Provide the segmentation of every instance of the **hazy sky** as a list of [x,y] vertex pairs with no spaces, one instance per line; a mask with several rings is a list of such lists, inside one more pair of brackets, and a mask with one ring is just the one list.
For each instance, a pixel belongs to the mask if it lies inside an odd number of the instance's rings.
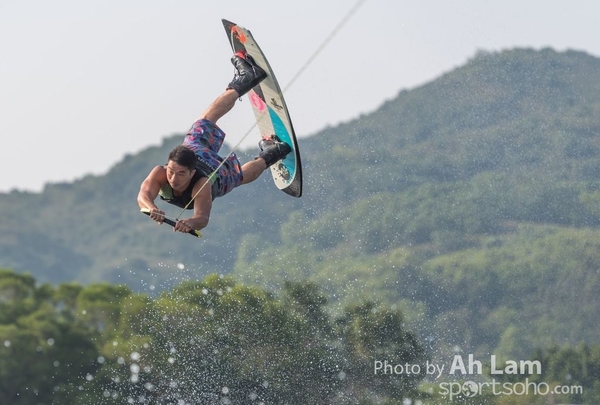
[[[221,23],[223,17],[250,29],[269,60],[283,88],[355,4],[355,0],[304,0],[300,1],[252,0],[209,1],[205,0],[53,0],[0,0],[0,193],[14,189],[40,191],[46,182],[71,181],[90,173],[102,174],[126,155],[160,143],[165,136],[185,132],[200,113],[224,89],[233,76],[229,45]],[[579,1],[537,0],[440,0],[434,1],[368,0],[285,94],[297,134],[302,137],[376,109],[383,102],[396,96],[400,90],[415,88],[465,63],[479,50],[490,51],[521,47],[583,50],[600,58],[600,2],[596,0]],[[253,124],[253,116],[246,98],[218,124],[226,131],[229,145],[236,145]],[[243,143],[244,148],[255,148],[258,135],[254,130]]]

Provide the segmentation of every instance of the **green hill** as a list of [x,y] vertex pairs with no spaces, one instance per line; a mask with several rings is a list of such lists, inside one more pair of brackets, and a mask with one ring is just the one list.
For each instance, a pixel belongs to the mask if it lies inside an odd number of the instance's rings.
[[[38,280],[56,283],[69,280],[125,283],[135,290],[159,291],[186,279],[200,279],[210,273],[232,273],[243,280],[277,289],[286,280],[310,278],[322,285],[335,311],[352,297],[375,299],[401,307],[433,351],[444,354],[458,347],[471,352],[524,356],[541,345],[598,341],[599,258],[600,161],[600,59],[581,52],[519,49],[495,53],[480,52],[463,66],[411,91],[404,90],[373,112],[300,140],[306,181],[303,199],[290,199],[274,188],[268,176],[217,201],[211,224],[200,241],[159,228],[138,212],[135,199],[141,181],[153,166],[163,162],[169,150],[181,141],[181,136],[166,138],[163,144],[125,158],[104,176],[90,176],[73,183],[48,185],[41,194],[13,192],[1,195],[0,267],[30,272]],[[242,160],[252,159],[252,154],[239,153]]]

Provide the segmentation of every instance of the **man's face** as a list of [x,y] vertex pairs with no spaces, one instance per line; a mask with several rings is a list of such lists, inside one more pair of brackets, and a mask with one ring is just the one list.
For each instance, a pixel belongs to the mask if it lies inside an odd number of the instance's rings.
[[166,167],[166,173],[168,182],[173,190],[176,191],[183,192],[188,186],[196,170],[191,170],[184,166],[182,166],[173,161],[169,160],[169,161]]

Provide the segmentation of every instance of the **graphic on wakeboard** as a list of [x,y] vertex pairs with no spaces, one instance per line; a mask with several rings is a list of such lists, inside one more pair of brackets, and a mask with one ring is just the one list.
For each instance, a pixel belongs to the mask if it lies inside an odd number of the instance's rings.
[[234,53],[240,51],[245,52],[251,56],[257,64],[267,72],[268,76],[258,85],[253,88],[248,94],[261,136],[269,138],[275,135],[280,141],[285,142],[292,148],[292,152],[283,159],[270,167],[275,186],[291,196],[298,197],[302,196],[302,174],[300,154],[297,141],[287,107],[281,89],[269,64],[264,54],[256,42],[249,30],[230,21],[223,19],[222,21]]

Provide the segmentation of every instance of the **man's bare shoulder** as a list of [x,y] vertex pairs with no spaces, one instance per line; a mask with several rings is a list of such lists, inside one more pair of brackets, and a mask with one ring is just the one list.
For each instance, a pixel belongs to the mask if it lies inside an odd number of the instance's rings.
[[165,183],[166,185],[167,179],[166,170],[164,166],[158,165],[157,164],[151,171],[148,175],[145,180],[145,182],[149,182],[153,183],[158,184],[162,187]]
[[150,176],[164,176],[166,179],[166,170],[165,166],[161,165],[156,165],[151,171],[149,175]]

